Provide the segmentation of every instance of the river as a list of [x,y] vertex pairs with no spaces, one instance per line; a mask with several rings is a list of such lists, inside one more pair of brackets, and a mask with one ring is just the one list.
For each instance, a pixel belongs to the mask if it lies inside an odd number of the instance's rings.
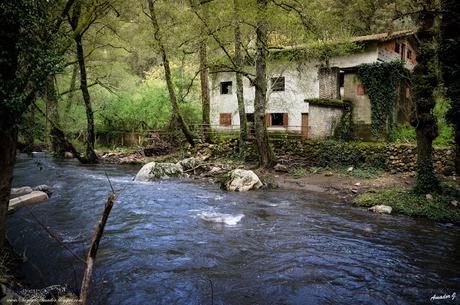
[[[403,216],[379,215],[342,203],[334,197],[322,194],[278,190],[228,194],[212,184],[184,179],[142,183],[131,181],[139,167],[112,165],[83,166],[73,161],[58,161],[38,153],[34,158],[20,157],[15,168],[14,186],[49,184],[55,192],[48,202],[20,210],[9,217],[7,235],[14,248],[28,257],[23,267],[24,281],[35,288],[58,284],[79,288],[83,265],[52,239],[38,224],[30,212],[60,235],[69,248],[81,256],[85,255],[94,227],[98,220],[110,189],[105,172],[109,177],[118,195],[101,242],[92,281],[91,304],[409,304],[428,304],[433,295],[460,293],[460,227],[449,224],[443,224]],[[442,300],[439,304],[459,304],[460,296],[453,300]]]

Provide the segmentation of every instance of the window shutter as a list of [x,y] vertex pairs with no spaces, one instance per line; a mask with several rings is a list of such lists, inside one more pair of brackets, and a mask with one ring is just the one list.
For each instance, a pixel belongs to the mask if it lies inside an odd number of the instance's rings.
[[220,125],[223,126],[231,126],[232,122],[232,118],[231,113],[220,113],[219,122]]
[[272,126],[270,124],[271,121],[270,118],[270,113],[266,113],[265,117],[266,127]]
[[363,84],[358,84],[356,89],[357,95],[365,95],[365,89]]
[[288,127],[289,120],[288,119],[288,113],[283,113],[283,125],[284,127]]

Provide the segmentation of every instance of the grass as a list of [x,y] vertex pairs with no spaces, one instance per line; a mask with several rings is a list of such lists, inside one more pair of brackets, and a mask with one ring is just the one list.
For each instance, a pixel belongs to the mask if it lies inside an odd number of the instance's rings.
[[358,195],[353,202],[356,206],[369,207],[381,204],[391,206],[395,213],[413,216],[425,217],[437,221],[460,223],[460,206],[455,207],[451,202],[455,201],[459,202],[460,194],[458,190],[458,186],[443,184],[443,193],[437,194],[433,194],[433,199],[429,200],[423,195],[414,194],[409,190],[401,188],[397,188],[390,190],[383,190],[368,192]]

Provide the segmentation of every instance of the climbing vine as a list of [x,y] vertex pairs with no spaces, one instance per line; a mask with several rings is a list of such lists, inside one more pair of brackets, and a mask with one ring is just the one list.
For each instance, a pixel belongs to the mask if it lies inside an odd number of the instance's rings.
[[391,62],[381,62],[369,64],[362,64],[358,66],[358,74],[362,81],[366,92],[369,96],[371,104],[371,120],[372,122],[371,129],[374,136],[378,137],[382,136],[386,126],[388,125],[390,132],[393,125],[393,111],[396,98],[396,88],[400,85],[402,76],[406,73],[402,61],[393,61]]

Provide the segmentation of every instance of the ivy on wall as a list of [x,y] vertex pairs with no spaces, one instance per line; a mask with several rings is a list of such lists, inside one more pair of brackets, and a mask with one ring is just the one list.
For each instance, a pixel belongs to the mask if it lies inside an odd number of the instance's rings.
[[402,78],[406,71],[402,62],[400,61],[393,61],[391,62],[380,62],[369,64],[362,64],[358,66],[358,74],[362,81],[366,91],[370,99],[371,107],[371,118],[372,122],[371,126],[372,134],[377,137],[382,137],[388,122],[389,132],[393,126],[393,115],[394,107],[397,96],[396,88],[400,85]]

